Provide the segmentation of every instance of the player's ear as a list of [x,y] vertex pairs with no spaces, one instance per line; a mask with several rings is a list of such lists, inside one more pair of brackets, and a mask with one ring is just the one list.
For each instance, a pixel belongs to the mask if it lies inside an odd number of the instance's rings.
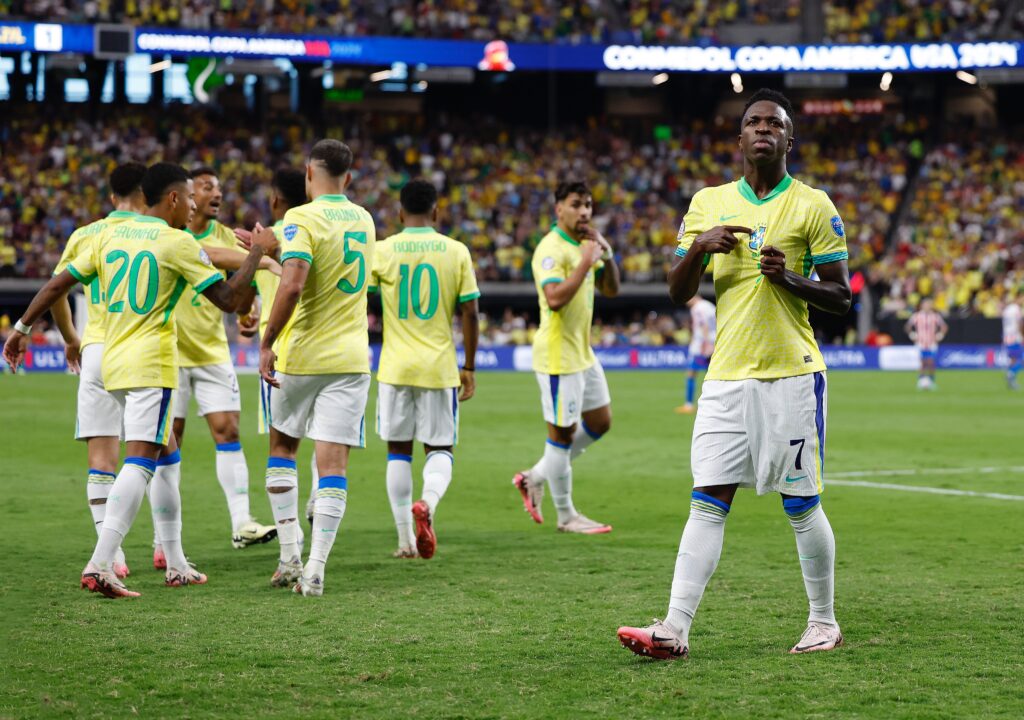
[[344,180],[343,189],[346,189],[350,184],[352,179],[352,175],[351,171],[347,171],[346,175]]

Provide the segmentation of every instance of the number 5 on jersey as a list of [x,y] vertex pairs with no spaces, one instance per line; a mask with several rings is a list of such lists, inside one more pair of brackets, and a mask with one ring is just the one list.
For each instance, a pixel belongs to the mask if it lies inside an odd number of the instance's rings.
[[[344,255],[343,260],[346,265],[358,264],[357,276],[354,283],[347,277],[343,276],[338,282],[336,287],[344,293],[352,294],[360,292],[364,288],[366,277],[366,266],[363,252],[367,243],[366,231],[346,231],[343,236],[343,247]],[[355,247],[350,246],[350,242],[357,243]],[[349,269],[344,272],[349,275]]]

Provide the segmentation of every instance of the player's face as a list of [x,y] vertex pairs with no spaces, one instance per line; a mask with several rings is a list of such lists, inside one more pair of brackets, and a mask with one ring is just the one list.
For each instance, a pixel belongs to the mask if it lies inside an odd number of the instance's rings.
[[195,188],[195,203],[198,213],[205,219],[215,219],[219,212],[222,194],[218,178],[211,175],[201,175],[193,180]]
[[570,228],[575,233],[579,233],[589,226],[593,210],[593,203],[591,195],[581,195],[577,193],[570,193],[566,198],[556,204],[556,213],[559,223],[565,227]]
[[759,101],[750,106],[741,123],[739,143],[743,156],[755,165],[768,164],[782,160],[792,147],[791,122],[783,108],[771,101]]
[[191,179],[184,184],[175,187],[176,202],[173,209],[172,220],[173,218],[172,226],[178,229],[183,229],[189,225],[196,210],[194,185]]

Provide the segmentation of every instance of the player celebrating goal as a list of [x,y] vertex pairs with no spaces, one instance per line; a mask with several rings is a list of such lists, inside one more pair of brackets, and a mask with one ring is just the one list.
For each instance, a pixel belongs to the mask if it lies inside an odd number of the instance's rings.
[[940,314],[934,310],[931,298],[926,298],[921,301],[918,311],[912,314],[906,323],[905,330],[920,352],[920,372],[917,386],[919,390],[933,390],[937,388],[935,381],[936,362],[938,346],[944,338],[948,330],[948,326]]
[[[793,112],[788,100],[777,91],[759,90],[747,102],[740,125],[739,148],[744,158],[743,175],[737,182],[701,190],[692,199],[677,254],[681,258],[668,274],[671,300],[680,305],[695,295],[705,268],[713,263],[719,333],[697,412],[692,440],[691,461],[694,486],[689,515],[679,546],[667,618],[645,628],[623,627],[618,629],[619,642],[638,654],[660,659],[676,659],[688,656],[690,626],[705,588],[720,559],[727,517],[739,487],[755,488],[758,494],[777,491],[793,528],[810,608],[808,626],[791,653],[831,650],[843,642],[833,609],[834,536],[821,504],[826,422],[826,369],[808,321],[808,304],[839,315],[847,312],[851,304],[844,226],[828,196],[789,176],[785,163],[794,138]],[[809,278],[813,268],[821,280]]]
[[[281,280],[260,346],[260,374],[270,386],[270,455],[267,466],[266,485],[280,540],[280,561],[270,583],[283,587],[296,583],[293,590],[304,595],[322,595],[325,566],[347,505],[347,467],[350,447],[364,447],[364,415],[370,381],[367,309],[367,282],[372,266],[376,233],[370,213],[342,195],[351,180],[352,151],[345,144],[325,138],[312,147],[306,167],[306,189],[310,202],[288,211],[284,218]],[[302,437],[314,440],[320,478],[315,502],[311,546],[305,570],[300,560],[296,455]]]
[[687,375],[685,405],[676,408],[676,413],[693,414],[696,395],[696,380],[698,372],[707,368],[714,349],[716,333],[715,305],[696,294],[687,303],[690,312],[691,328],[691,339],[689,347],[690,365]]
[[[473,397],[475,360],[479,329],[477,302],[479,292],[468,247],[433,230],[438,220],[437,191],[432,184],[419,178],[404,185],[400,195],[400,218],[405,230],[380,243],[375,251],[372,292],[379,289],[383,306],[384,336],[378,372],[377,432],[388,444],[387,489],[398,533],[398,548],[394,557],[433,557],[437,539],[433,527],[436,508],[452,480],[453,448],[457,441],[458,404]],[[412,452],[414,440],[423,443],[426,459],[423,471],[423,492],[420,500],[413,504]],[[457,308],[461,317],[466,362],[458,371],[451,324]],[[417,529],[413,537],[413,519]]]
[[583,182],[562,182],[555,193],[557,223],[538,245],[532,260],[532,268],[539,299],[541,321],[533,344],[533,365],[540,388],[543,414],[548,427],[548,437],[542,457],[531,469],[515,474],[513,483],[521,493],[525,509],[537,523],[543,522],[541,507],[545,479],[549,483],[557,513],[557,530],[564,532],[598,534],[610,532],[611,526],[589,519],[576,511],[572,497],[572,460],[611,429],[610,397],[603,369],[590,344],[595,285],[606,297],[614,297],[619,291],[619,273],[609,244],[591,225],[593,203],[590,191]]
[[112,598],[137,596],[116,577],[112,567],[116,551],[133,522],[151,479],[151,497],[167,562],[166,584],[174,586],[206,583],[206,576],[189,566],[181,546],[180,463],[169,422],[173,393],[178,381],[177,344],[174,309],[186,286],[191,285],[224,312],[234,312],[266,249],[277,244],[270,232],[258,234],[244,266],[226,283],[202,250],[182,230],[195,208],[190,178],[182,167],[159,162],[148,170],[142,181],[147,211],[100,233],[93,242],[83,245],[64,270],[39,291],[5,345],[4,358],[15,368],[23,357],[32,323],[77,282],[89,283],[97,279],[106,299],[108,310],[102,366],[104,388],[115,397],[123,416],[126,457],[109,494],[103,526],[92,557],[82,573],[82,587]]

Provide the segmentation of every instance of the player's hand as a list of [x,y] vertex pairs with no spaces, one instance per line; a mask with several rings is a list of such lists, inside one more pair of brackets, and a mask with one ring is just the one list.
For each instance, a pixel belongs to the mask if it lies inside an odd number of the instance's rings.
[[598,262],[605,250],[596,242],[592,240],[584,240],[580,245],[583,263],[585,263],[587,267],[591,267]]
[[3,351],[3,357],[13,372],[16,372],[24,358],[28,344],[29,336],[12,329],[12,330],[6,341]]
[[279,244],[276,236],[271,228],[266,228],[257,223],[252,234],[252,245],[261,247],[266,255],[270,256],[274,256],[279,248]]
[[595,229],[590,229],[590,236],[592,240],[602,247],[602,257],[605,259],[611,259],[614,255],[614,251],[612,247],[605,237],[600,232]]
[[275,388],[280,388],[280,383],[275,377],[275,370],[276,354],[272,349],[266,348],[261,348],[260,354],[259,369],[260,374],[265,382]]
[[81,370],[81,348],[80,339],[76,338],[74,341],[65,345],[65,354],[69,369],[76,375],[80,374]]
[[697,248],[700,252],[713,254],[717,253],[726,254],[731,252],[740,241],[735,234],[745,234],[749,235],[753,232],[751,228],[743,226],[727,225],[714,227],[698,236],[694,241],[692,248]]
[[786,271],[785,256],[783,252],[774,246],[765,245],[760,252],[760,266],[761,274],[771,282],[775,284],[782,282],[785,278]]
[[258,313],[246,313],[238,315],[238,321],[239,333],[244,337],[252,337],[256,335],[259,324],[259,317]]
[[472,398],[475,393],[475,372],[472,370],[460,369],[461,390],[459,396],[459,401],[464,402]]
[[252,232],[243,228],[234,228],[233,232],[237,240],[237,245],[241,248],[247,251],[251,250],[252,240]]

